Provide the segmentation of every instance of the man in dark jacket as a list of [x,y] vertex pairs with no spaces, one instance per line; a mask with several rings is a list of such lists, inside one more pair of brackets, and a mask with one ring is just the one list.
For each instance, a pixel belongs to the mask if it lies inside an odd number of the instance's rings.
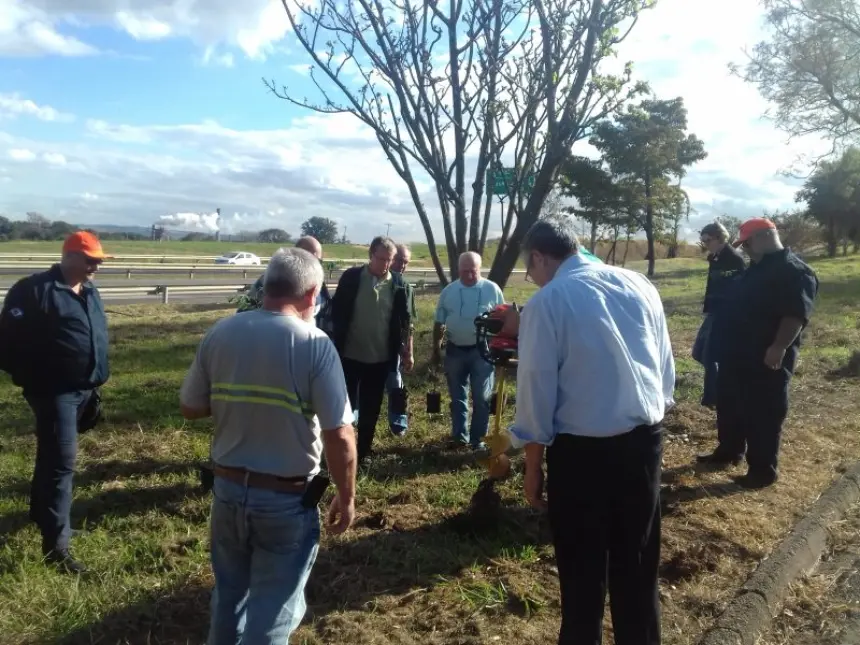
[[752,262],[739,280],[731,285],[725,301],[715,316],[711,346],[716,355],[720,372],[717,388],[718,445],[712,454],[699,457],[702,461],[723,466],[741,462],[745,453],[749,471],[738,482],[746,488],[761,488],[776,483],[778,476],[778,457],[783,423],[788,411],[790,381],[794,371],[803,332],[811,317],[820,282],[814,271],[789,249],[783,247],[774,223],[766,218],[754,218],[741,225],[737,243],[743,245]]
[[714,314],[722,303],[730,283],[741,275],[746,268],[742,255],[732,246],[728,244],[729,238],[727,229],[718,221],[705,226],[700,233],[701,242],[707,248],[709,266],[703,307],[704,319],[697,335],[693,349],[693,358],[705,367],[703,394],[701,404],[712,409],[716,406],[716,392],[718,372],[718,366],[709,349],[709,340]]
[[[314,312],[315,321],[318,328],[331,336],[330,306],[331,298],[324,279],[321,286]],[[257,309],[262,306],[263,296],[263,275],[261,275],[248,290],[246,299],[238,309],[236,313]],[[323,257],[323,248],[317,239],[311,236],[303,236],[297,240],[295,247],[300,248],[312,254],[321,262]]]
[[396,252],[395,243],[388,237],[380,236],[371,241],[368,264],[348,269],[342,274],[332,300],[333,341],[341,357],[351,405],[358,416],[357,426],[358,434],[357,446],[359,462],[366,464],[372,452],[372,444],[389,376],[398,370],[398,356],[405,371],[410,371],[413,367],[409,294],[401,274],[389,271]]
[[47,561],[68,572],[79,573],[86,569],[69,554],[71,503],[78,434],[82,420],[90,421],[98,398],[97,389],[109,379],[107,322],[102,302],[97,290],[90,281],[105,257],[99,240],[89,232],[77,232],[68,237],[63,246],[62,261],[48,270],[19,280],[8,292],[0,316],[0,368],[10,374],[35,415],[37,443],[35,465],[31,487],[30,518],[38,525],[42,535],[42,549]]

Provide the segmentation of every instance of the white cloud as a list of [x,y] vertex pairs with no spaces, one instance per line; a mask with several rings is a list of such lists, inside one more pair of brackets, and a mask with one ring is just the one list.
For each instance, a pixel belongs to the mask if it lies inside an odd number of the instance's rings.
[[138,0],[120,3],[115,0],[0,0],[0,55],[40,55],[48,54],[78,56],[96,53],[96,48],[63,33],[64,25],[117,27],[133,38],[143,41],[155,41],[170,37],[186,37],[204,47],[226,45],[237,48],[250,58],[264,59],[288,31],[289,25],[281,0]]
[[32,56],[45,55],[84,56],[98,53],[95,48],[73,37],[63,35],[55,27],[60,17],[25,0],[4,0],[0,6],[0,56]]
[[4,117],[11,117],[24,116],[33,117],[43,121],[54,122],[69,122],[74,120],[74,116],[59,111],[52,107],[40,105],[31,100],[22,98],[19,94],[0,94],[0,118]]
[[51,165],[56,166],[62,166],[66,165],[67,161],[66,157],[62,154],[58,153],[49,152],[42,155],[45,162]]
[[33,151],[25,148],[16,148],[7,150],[9,158],[15,161],[26,162],[35,160],[37,156]]

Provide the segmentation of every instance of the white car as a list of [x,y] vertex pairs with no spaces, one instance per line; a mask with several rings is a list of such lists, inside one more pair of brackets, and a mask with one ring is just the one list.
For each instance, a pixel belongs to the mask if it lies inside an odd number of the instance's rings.
[[224,264],[242,266],[247,266],[252,265],[257,266],[261,265],[261,260],[257,255],[247,252],[231,252],[215,259],[215,264]]

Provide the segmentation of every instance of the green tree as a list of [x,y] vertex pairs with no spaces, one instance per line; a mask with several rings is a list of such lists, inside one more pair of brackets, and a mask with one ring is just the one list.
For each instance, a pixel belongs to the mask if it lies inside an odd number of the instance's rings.
[[828,255],[835,257],[840,240],[843,245],[843,251],[847,252],[848,239],[857,242],[857,232],[860,227],[860,150],[852,147],[846,150],[838,160],[822,162],[815,171],[806,181],[803,188],[796,194],[796,199],[806,203],[808,214],[816,220],[824,229]]
[[595,252],[597,241],[603,230],[614,233],[614,243],[627,223],[627,219],[622,203],[623,196],[619,188],[613,181],[612,176],[601,160],[595,160],[581,156],[570,156],[561,167],[559,173],[559,181],[561,194],[576,201],[575,205],[569,207],[569,212],[578,219],[587,223],[590,230],[588,247],[591,252]]
[[434,188],[452,278],[458,276],[457,257],[465,250],[483,251],[491,215],[493,172],[503,166],[517,169],[506,189],[507,204],[502,236],[488,277],[503,287],[518,259],[521,238],[541,214],[544,201],[554,187],[556,173],[575,141],[584,138],[595,122],[615,112],[619,106],[644,89],[644,84],[632,82],[629,64],[620,75],[607,75],[602,68],[636,23],[639,13],[653,5],[655,0],[469,0],[448,3],[430,2],[403,3],[396,0],[300,0],[284,4],[294,35],[310,59],[310,74],[319,93],[318,100],[305,99],[303,88],[286,89],[267,81],[267,86],[278,97],[320,113],[350,113],[372,130],[389,161],[408,189],[427,240],[429,252],[440,281],[445,285],[449,278],[440,261],[432,224],[419,184],[427,180]]
[[857,89],[860,72],[860,16],[856,0],[763,0],[770,38],[756,44],[745,67],[731,66],[734,73],[755,86],[763,97],[775,106],[774,120],[778,126],[792,136],[816,133],[837,143],[856,141],[860,128],[860,94]]
[[598,124],[590,141],[602,154],[612,174],[625,193],[625,201],[629,206],[629,214],[645,233],[648,247],[648,275],[653,277],[655,265],[655,240],[664,229],[667,215],[678,210],[680,181],[685,176],[687,167],[707,157],[703,142],[692,134],[687,134],[687,113],[681,97],[669,100],[648,99],[635,106],[629,106],[626,112],[613,121],[607,120]]
[[290,234],[283,229],[275,228],[271,228],[261,231],[258,235],[258,241],[265,243],[274,243],[281,244],[290,242],[291,238]]
[[314,237],[322,244],[334,244],[338,242],[338,228],[336,222],[328,218],[316,216],[310,218],[301,224],[301,231],[303,236],[309,235]]

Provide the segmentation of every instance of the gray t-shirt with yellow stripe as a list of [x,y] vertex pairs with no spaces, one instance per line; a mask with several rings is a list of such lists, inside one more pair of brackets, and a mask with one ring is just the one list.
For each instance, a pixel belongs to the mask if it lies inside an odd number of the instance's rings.
[[196,408],[210,406],[215,426],[211,449],[212,460],[216,463],[284,477],[309,476],[319,472],[322,450],[321,429],[330,430],[351,423],[353,418],[340,361],[332,341],[314,325],[295,317],[260,309],[239,313],[219,321],[205,334],[181,389],[180,397],[183,404]]

